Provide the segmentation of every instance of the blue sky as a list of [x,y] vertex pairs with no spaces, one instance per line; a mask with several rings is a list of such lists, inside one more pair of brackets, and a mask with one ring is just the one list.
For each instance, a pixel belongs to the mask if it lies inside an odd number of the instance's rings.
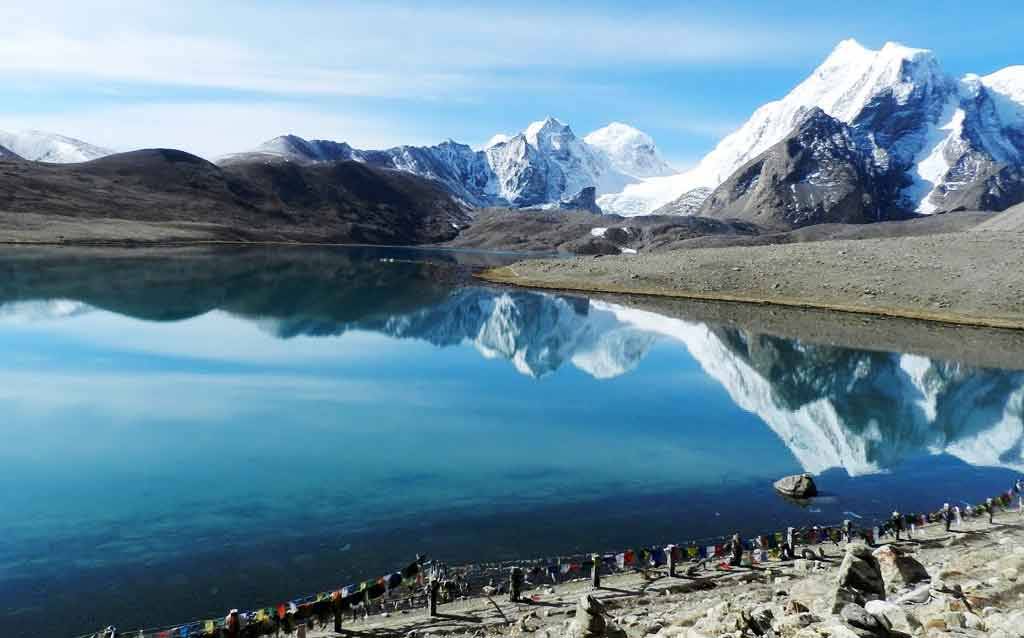
[[652,134],[670,161],[681,167],[691,164],[763,102],[782,96],[822,61],[839,40],[852,36],[871,48],[890,40],[934,50],[949,73],[986,73],[1023,61],[1024,9],[1019,2],[645,2],[321,2],[223,0],[215,2],[0,2],[0,130],[36,128],[58,131],[119,150],[148,146],[175,146],[209,157],[246,148],[281,133],[348,141],[360,147],[434,143],[450,137],[477,146],[498,132],[512,133],[547,115],[555,115],[582,135],[613,120],[628,122]]

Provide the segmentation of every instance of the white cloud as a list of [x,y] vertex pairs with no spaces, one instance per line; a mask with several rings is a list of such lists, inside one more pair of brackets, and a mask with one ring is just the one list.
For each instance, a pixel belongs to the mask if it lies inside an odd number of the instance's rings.
[[437,97],[455,94],[499,82],[494,71],[537,67],[571,69],[600,68],[644,63],[662,65],[719,62],[758,63],[820,48],[828,34],[795,37],[764,24],[712,21],[681,10],[664,10],[656,14],[625,11],[601,14],[561,7],[424,7],[382,3],[327,5],[276,6],[227,1],[215,3],[113,4],[53,3],[42,6],[0,8],[0,75],[38,74],[163,85],[246,90],[281,94]]

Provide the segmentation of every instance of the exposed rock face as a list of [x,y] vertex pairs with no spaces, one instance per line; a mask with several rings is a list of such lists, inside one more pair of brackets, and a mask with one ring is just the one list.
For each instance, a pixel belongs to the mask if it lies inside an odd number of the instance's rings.
[[862,606],[871,600],[885,600],[886,592],[880,565],[868,547],[861,544],[852,544],[847,549],[846,554],[840,566],[836,582],[836,589],[833,596],[832,613],[839,613],[847,604],[852,603]]
[[559,208],[565,210],[583,210],[591,212],[595,214],[602,214],[602,210],[598,205],[596,199],[596,187],[590,186],[582,189],[574,196],[566,200],[562,200],[559,204]]
[[721,219],[735,218],[778,227],[795,227],[823,223],[862,223],[887,218],[879,203],[875,175],[866,163],[848,127],[818,108],[813,108],[791,134],[740,168],[712,192],[699,211],[699,215]]
[[[848,127],[862,161],[875,173],[880,207],[887,211],[928,214],[965,207],[999,211],[1020,200],[1021,169],[1024,164],[1024,66],[1013,66],[984,77],[969,75],[958,78],[946,74],[932,52],[889,43],[879,50],[869,50],[852,40],[841,42],[827,59],[783,99],[762,105],[741,128],[729,135],[693,169],[653,185],[629,186],[622,194],[601,200],[606,211],[625,212],[625,199],[642,200],[664,213],[696,214],[692,201],[701,197],[700,188],[716,188],[751,161],[791,134],[810,110],[819,108]],[[646,211],[635,201],[631,215]]]
[[887,545],[872,552],[874,557],[878,560],[884,581],[891,591],[896,591],[900,589],[923,581],[930,580],[930,576],[925,568],[921,563],[898,548],[891,545]]
[[805,473],[803,474],[784,477],[773,483],[774,489],[786,496],[799,499],[809,498],[817,495],[817,488],[812,476],[810,474]]
[[567,634],[571,638],[624,638],[626,633],[608,623],[604,605],[591,595],[583,595],[577,605],[575,618],[572,623]]

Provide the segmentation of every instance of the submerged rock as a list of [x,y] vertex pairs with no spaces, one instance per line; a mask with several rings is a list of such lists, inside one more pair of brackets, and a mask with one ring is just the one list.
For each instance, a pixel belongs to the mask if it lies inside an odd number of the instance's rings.
[[795,475],[784,477],[774,482],[773,486],[775,490],[784,495],[792,498],[803,499],[816,496],[818,492],[815,482],[810,474],[804,473],[805,474]]

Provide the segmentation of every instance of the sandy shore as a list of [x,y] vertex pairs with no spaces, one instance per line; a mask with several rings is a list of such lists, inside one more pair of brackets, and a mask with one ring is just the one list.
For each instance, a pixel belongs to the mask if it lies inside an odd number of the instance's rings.
[[[740,629],[744,612],[768,609],[772,614],[772,629],[779,638],[864,638],[871,635],[855,631],[830,609],[845,548],[831,543],[820,546],[826,555],[823,559],[776,563],[730,571],[706,570],[687,577],[669,577],[663,569],[645,575],[630,573],[606,577],[596,591],[585,578],[553,587],[543,585],[529,592],[534,600],[514,605],[504,597],[468,599],[440,606],[440,618],[429,619],[423,609],[346,622],[344,635],[424,637],[505,635],[550,638],[574,635],[572,623],[580,596],[591,594],[605,605],[609,627],[622,631],[627,638],[640,638],[644,636],[702,638],[754,636]],[[956,636],[1018,638],[1024,633],[1024,519],[1015,512],[999,513],[993,526],[984,517],[966,522],[963,527],[949,534],[938,524],[919,529],[914,540],[893,544],[928,570],[928,579],[907,583],[882,563],[888,595],[887,614],[897,621],[891,630],[933,638]],[[311,638],[338,635],[328,629],[311,632]]]
[[923,236],[670,251],[663,253],[526,261],[481,273],[481,278],[491,282],[539,288],[740,302],[841,311],[978,326],[1024,329],[1024,232],[980,231]]

